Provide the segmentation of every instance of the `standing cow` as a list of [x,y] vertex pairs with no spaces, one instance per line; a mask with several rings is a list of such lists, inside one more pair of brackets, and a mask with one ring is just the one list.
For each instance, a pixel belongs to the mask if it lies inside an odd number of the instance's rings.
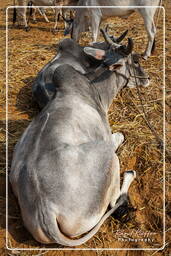
[[[14,192],[18,199],[24,223],[35,239],[42,243],[57,243],[67,246],[75,246],[84,243],[96,233],[104,221],[127,200],[128,189],[135,176],[135,171],[129,171],[125,172],[122,188],[120,190],[120,178],[119,161],[115,152],[124,139],[121,133],[111,134],[107,118],[107,112],[113,98],[125,86],[134,83],[136,77],[138,86],[148,84],[148,78],[141,68],[132,52],[133,42],[130,38],[127,45],[118,45],[103,31],[106,43],[97,44],[92,47],[81,47],[71,39],[64,39],[59,45],[59,55],[55,58],[60,60],[52,74],[52,81],[56,89],[56,93],[34,120],[30,124],[15,147],[10,175],[10,179]],[[84,234],[82,238],[72,238]],[[111,210],[105,212],[110,204]],[[133,66],[136,73],[132,73]]]
[[[107,1],[101,0],[80,0],[77,6],[88,6],[85,8],[81,8],[76,10],[76,15],[73,23],[69,22],[69,25],[67,29],[67,33],[70,30],[72,38],[77,41],[79,40],[80,33],[88,30],[89,26],[91,27],[93,37],[93,41],[96,42],[99,33],[99,29],[101,21],[111,17],[118,16],[116,17],[126,18],[134,12],[138,12],[142,17],[144,21],[145,28],[147,32],[148,37],[148,41],[146,49],[143,56],[146,60],[151,54],[154,49],[155,43],[155,38],[156,30],[154,22],[154,16],[157,6],[161,5],[161,0],[105,0]],[[117,8],[102,8],[99,6],[104,6],[119,7]],[[91,8],[91,6],[97,6],[97,8]]]

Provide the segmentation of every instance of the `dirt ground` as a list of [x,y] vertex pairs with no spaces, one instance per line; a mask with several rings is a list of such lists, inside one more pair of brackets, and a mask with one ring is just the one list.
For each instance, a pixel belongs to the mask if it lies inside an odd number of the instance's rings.
[[[111,131],[120,131],[124,133],[126,140],[118,151],[121,167],[121,174],[128,169],[136,169],[137,177],[131,186],[129,192],[131,203],[136,210],[131,213],[127,222],[117,220],[112,217],[108,218],[95,236],[76,250],[63,250],[60,245],[45,246],[36,242],[23,226],[19,208],[9,184],[8,199],[8,230],[6,234],[6,141],[5,137],[6,127],[6,98],[5,77],[6,73],[5,58],[6,44],[5,7],[11,5],[11,0],[1,0],[0,19],[0,75],[1,79],[0,90],[0,148],[1,152],[0,173],[0,255],[19,255],[24,256],[28,255],[67,256],[72,255],[76,256],[93,255],[101,256],[116,255],[122,256],[137,255],[171,255],[169,234],[171,234],[169,223],[171,219],[171,209],[168,172],[170,167],[169,148],[169,139],[171,135],[170,110],[171,86],[170,88],[171,75],[171,2],[167,0],[163,1],[166,13],[166,90],[164,90],[163,74],[164,70],[163,38],[164,34],[163,23],[163,11],[162,9],[157,27],[156,46],[155,53],[146,61],[142,61],[142,65],[148,72],[151,79],[150,86],[141,90],[144,108],[149,121],[161,139],[163,139],[163,130],[166,129],[166,147],[167,151],[164,159],[163,151],[159,146],[153,133],[146,124],[140,100],[136,89],[124,88],[113,102],[108,113]],[[55,36],[51,31],[53,24],[53,13],[49,11],[50,24],[48,24],[38,15],[38,24],[31,24],[31,30],[27,32],[12,26],[12,14],[9,10],[8,52],[8,171],[10,167],[14,146],[25,129],[39,110],[32,99],[31,85],[37,73],[56,53],[56,47],[59,41],[64,38],[63,33],[63,21],[59,22],[59,31]],[[142,20],[138,14],[134,14],[126,20],[116,18],[105,21],[110,25],[110,33],[117,35],[129,27],[129,37],[133,38],[135,45],[135,51],[141,53],[144,49],[146,42],[146,35]],[[91,40],[90,33],[84,33],[80,41],[82,45],[87,45]],[[120,248],[120,250],[89,250],[92,248]],[[25,251],[19,248],[37,248],[39,250]],[[153,249],[163,247],[163,240],[166,236],[165,248],[163,250]],[[6,249],[6,235],[8,248],[18,248],[10,250]],[[166,91],[165,104],[163,102],[163,96]],[[41,248],[50,248],[47,252]],[[55,247],[61,250],[50,250]],[[122,250],[129,247],[130,250]],[[131,250],[131,248],[138,249],[140,250]],[[164,113],[166,119],[164,123]],[[163,110],[165,105],[165,114]],[[166,206],[164,211],[164,202]]]

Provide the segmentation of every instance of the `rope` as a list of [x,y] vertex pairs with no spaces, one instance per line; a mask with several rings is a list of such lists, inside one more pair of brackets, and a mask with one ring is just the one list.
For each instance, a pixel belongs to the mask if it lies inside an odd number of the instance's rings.
[[[164,144],[163,141],[157,133],[153,126],[151,124],[146,113],[143,103],[142,95],[139,87],[137,81],[136,72],[135,74],[135,69],[133,66],[133,71],[135,80],[136,88],[137,92],[140,102],[143,114],[143,117],[148,127],[151,131],[157,142],[158,143],[161,150],[166,153],[167,158],[171,163],[171,157],[170,152],[169,152],[164,148]],[[131,55],[132,60],[133,62],[133,58]]]
[[[138,86],[136,81],[136,87],[138,96],[140,101],[143,114],[143,117],[147,125],[153,134],[161,149],[163,149],[163,141],[159,136],[154,128],[151,124],[146,113],[143,103],[142,96],[139,86]],[[134,79],[137,81],[136,78]]]

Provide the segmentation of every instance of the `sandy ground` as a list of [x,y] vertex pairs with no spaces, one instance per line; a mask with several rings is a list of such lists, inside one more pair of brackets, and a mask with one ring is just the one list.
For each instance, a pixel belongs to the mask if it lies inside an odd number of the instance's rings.
[[[8,0],[1,0],[0,21],[0,74],[1,78],[0,93],[0,147],[1,151],[0,172],[0,255],[57,255],[61,256],[70,255],[105,255],[169,255],[169,240],[171,213],[169,199],[169,182],[168,175],[170,160],[167,152],[165,161],[166,173],[165,179],[166,187],[166,218],[164,218],[163,201],[164,191],[163,187],[164,179],[163,165],[164,160],[162,151],[159,147],[154,135],[148,127],[144,119],[141,105],[136,89],[125,88],[113,101],[108,113],[112,132],[119,131],[124,133],[126,140],[117,153],[121,163],[121,174],[128,169],[136,169],[137,177],[129,191],[131,202],[136,211],[130,213],[128,222],[120,222],[111,217],[104,223],[96,235],[80,248],[87,250],[91,248],[139,248],[140,251],[127,250],[111,251],[107,250],[103,251],[64,251],[60,250],[48,251],[41,250],[44,246],[36,242],[23,226],[19,208],[16,200],[9,185],[8,205],[9,209],[8,219],[7,244],[9,248],[37,248],[37,251],[7,250],[5,245],[6,233],[5,218],[6,214],[5,205],[6,196],[5,189],[6,160],[5,137],[5,71],[5,7],[12,3]],[[8,171],[10,167],[14,146],[29,123],[39,110],[32,99],[31,90],[31,85],[37,73],[56,53],[56,46],[63,37],[63,22],[59,22],[59,31],[55,36],[50,32],[53,25],[53,13],[49,12],[50,23],[48,24],[38,15],[38,24],[31,24],[31,32],[26,32],[11,25],[11,13],[9,10],[8,53],[8,128]],[[163,135],[163,74],[164,70],[163,63],[163,11],[161,13],[157,28],[157,45],[155,53],[146,61],[142,61],[142,65],[149,73],[151,80],[150,86],[141,90],[143,102],[148,119],[161,139]],[[129,36],[134,39],[136,51],[141,53],[144,49],[146,42],[146,34],[143,26],[143,22],[138,15],[134,14],[127,20],[122,20],[117,18],[106,21],[110,24],[110,32],[117,35],[129,27]],[[171,3],[167,0],[163,2],[166,9],[166,102],[165,106],[166,112],[166,133],[167,151],[169,151],[169,138],[171,134],[170,113],[170,90],[171,72],[170,68],[171,62],[170,45],[171,37],[169,33],[171,29]],[[81,45],[87,45],[91,40],[90,33],[85,33],[81,39]],[[164,234],[166,238],[166,245],[164,250],[151,250],[146,251],[140,248],[162,248]],[[166,233],[162,230],[166,219]],[[54,245],[47,248],[61,248],[61,246]],[[128,241],[128,237],[134,238],[133,242]],[[121,242],[120,238],[125,240]]]

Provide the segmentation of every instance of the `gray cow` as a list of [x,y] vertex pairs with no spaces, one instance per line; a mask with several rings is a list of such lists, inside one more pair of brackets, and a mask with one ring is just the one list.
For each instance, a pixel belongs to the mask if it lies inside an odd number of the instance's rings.
[[[154,48],[155,44],[155,38],[156,30],[154,22],[154,16],[157,6],[161,5],[161,0],[105,0],[107,1],[101,0],[80,0],[77,6],[88,6],[85,8],[77,8],[75,18],[71,27],[71,22],[69,22],[69,26],[66,31],[71,31],[71,36],[74,40],[78,41],[81,32],[87,31],[90,25],[93,37],[93,41],[96,42],[99,33],[99,29],[101,21],[111,17],[117,16],[122,18],[126,18],[134,12],[138,12],[142,17],[144,21],[145,28],[147,32],[148,37],[148,41],[146,49],[143,56],[146,60],[151,54]],[[117,7],[124,6],[121,8],[99,8],[101,6],[108,6]],[[99,6],[99,7],[95,8],[91,8],[91,6]]]
[[[105,220],[109,216],[125,202],[129,186],[135,177],[135,171],[129,171],[125,172],[122,188],[120,190],[120,174],[119,161],[115,152],[124,139],[121,133],[112,134],[107,120],[107,111],[113,99],[122,88],[132,82],[131,72],[134,59],[132,54],[133,42],[130,38],[127,46],[121,46],[113,42],[103,30],[107,44],[99,44],[99,48],[86,47],[82,48],[71,39],[64,39],[59,46],[59,57],[63,55],[63,60],[68,57],[71,63],[61,62],[53,73],[53,82],[57,89],[55,95],[30,124],[15,147],[10,174],[10,180],[14,192],[18,199],[24,223],[35,239],[42,243],[57,243],[67,246],[76,246],[85,242],[95,234]],[[138,85],[149,83],[145,73],[136,77]],[[92,76],[86,77],[83,70],[91,66]],[[84,233],[89,232],[81,238],[71,239]],[[86,55],[88,56],[80,63],[79,59]],[[96,65],[91,63],[92,59],[97,60]],[[105,212],[110,204],[111,210]]]

